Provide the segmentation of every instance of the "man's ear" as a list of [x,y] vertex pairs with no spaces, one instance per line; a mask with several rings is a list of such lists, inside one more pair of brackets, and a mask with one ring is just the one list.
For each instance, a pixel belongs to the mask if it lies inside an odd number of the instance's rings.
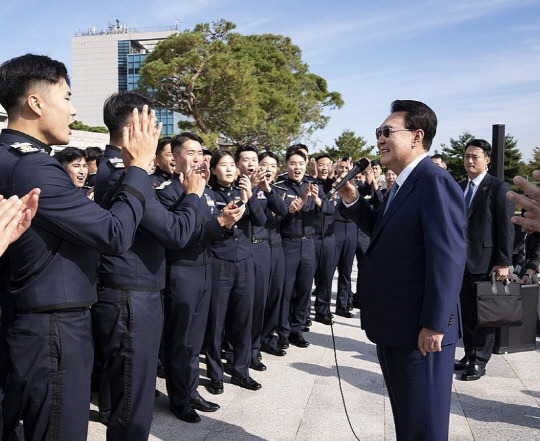
[[413,143],[413,145],[418,145],[422,146],[423,145],[424,131],[421,129],[419,129],[414,132]]
[[26,105],[30,111],[34,113],[39,116],[42,116],[43,108],[42,110],[43,105],[43,101],[41,97],[38,93],[31,93],[26,99]]
[[486,156],[486,165],[490,163],[490,156]]

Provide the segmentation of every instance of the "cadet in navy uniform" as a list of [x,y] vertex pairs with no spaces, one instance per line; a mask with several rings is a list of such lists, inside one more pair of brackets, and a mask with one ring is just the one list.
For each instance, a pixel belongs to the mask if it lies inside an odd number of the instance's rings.
[[[264,322],[265,310],[270,282],[271,270],[271,250],[269,242],[269,232],[266,228],[266,218],[264,226],[251,226],[251,239],[253,246],[253,257],[255,268],[255,283],[252,328],[252,350],[250,368],[259,371],[266,371],[266,366],[260,361],[261,337]],[[257,151],[253,146],[246,145],[237,147],[235,155],[240,176],[244,175],[250,178],[254,195],[260,203],[262,209],[266,213],[267,209],[276,214],[282,216],[286,214],[287,209],[285,204],[278,193],[272,189],[263,169],[259,168]]]
[[[335,220],[334,216],[336,201],[330,201],[331,213],[323,214],[319,213],[314,219],[315,233],[313,237],[315,248],[315,254],[317,263],[315,275],[315,320],[326,325],[332,324],[333,320],[330,311],[330,307],[332,288],[333,263],[334,259],[336,244],[334,232],[334,226]],[[317,181],[320,185],[321,191],[325,193],[331,189],[331,183],[334,181],[328,177],[328,173],[333,164],[330,156],[325,153],[316,157]]]
[[[261,351],[276,356],[282,356],[286,355],[286,351],[277,346],[277,339],[275,333],[278,324],[284,285],[285,271],[285,258],[283,250],[280,229],[280,224],[284,214],[279,214],[275,213],[267,207],[265,211],[267,217],[266,228],[268,232],[268,241],[270,246],[271,254],[270,283],[264,313],[263,325],[261,335]],[[265,172],[265,177],[268,182],[273,182],[279,168],[279,159],[275,153],[271,152],[264,152],[259,155],[259,162],[260,166]],[[272,192],[276,192],[284,203],[286,188],[271,184]]]
[[[218,214],[213,191],[206,187],[204,191],[200,225],[192,240],[183,249],[167,249],[167,283],[164,291],[165,331],[165,371],[167,390],[172,412],[181,420],[194,423],[199,422],[200,418],[196,411],[211,412],[218,410],[220,406],[202,398],[197,390],[199,382],[199,354],[203,345],[209,310],[211,291],[211,265],[210,242],[223,236],[234,224],[241,215],[239,208],[227,206]],[[161,186],[156,188],[156,194],[161,203],[168,209],[174,212],[178,209],[178,203],[185,194],[179,179],[180,173],[184,173],[191,168],[203,166],[202,139],[193,133],[185,132],[171,138],[171,146],[175,162],[175,171],[170,181],[165,181]]]
[[175,165],[170,142],[172,137],[163,137],[158,141],[154,163],[155,167],[154,172],[150,175],[150,179],[154,188],[160,185],[164,182],[171,179],[171,176],[174,172],[174,167]]
[[[182,185],[186,194],[179,204],[179,210],[174,213],[167,210],[154,197],[148,203],[131,248],[120,256],[102,254],[98,272],[97,301],[92,308],[95,338],[104,349],[105,357],[105,366],[111,397],[111,409],[107,429],[107,440],[146,440],[149,434],[152,417],[155,387],[157,355],[162,332],[163,318],[161,291],[165,286],[165,248],[183,248],[190,240],[200,225],[201,199],[206,181],[205,171],[193,167],[183,175]],[[108,98],[104,106],[104,119],[110,134],[110,144],[122,148],[121,128],[131,123],[129,109],[149,104],[151,99],[134,92],[121,92]],[[102,207],[108,207],[109,201],[108,194],[101,201]],[[123,179],[112,176],[110,180],[117,185]]]
[[250,377],[249,370],[251,355],[251,331],[253,307],[254,269],[251,236],[251,225],[259,226],[265,224],[266,217],[256,196],[252,195],[250,179],[242,176],[239,180],[239,188],[233,185],[236,177],[235,157],[229,151],[219,151],[213,154],[211,162],[211,184],[216,197],[216,205],[219,210],[232,203],[246,208],[244,214],[227,236],[212,242],[212,293],[207,334],[208,338],[206,349],[207,374],[211,381],[208,390],[215,395],[223,392],[223,365],[221,359],[222,336],[225,331],[227,341],[233,346],[233,359],[230,372],[232,383],[251,390],[259,390],[262,386]]
[[[352,305],[351,274],[355,254],[357,239],[358,226],[348,218],[342,215],[339,209],[336,209],[334,229],[336,245],[332,274],[334,274],[337,267],[338,272],[338,279],[336,301],[336,313],[339,315],[353,317],[349,310]],[[349,172],[350,164],[348,158],[342,158],[339,164],[337,171],[338,175],[343,178]],[[331,201],[339,206],[341,200],[341,196],[338,192]]]
[[288,177],[280,185],[287,189],[285,200],[288,207],[288,212],[281,224],[282,241],[286,262],[285,284],[278,330],[279,337],[278,344],[282,349],[286,349],[290,343],[300,347],[306,347],[310,344],[303,338],[302,334],[309,316],[309,309],[311,289],[316,267],[315,248],[313,240],[314,228],[314,217],[332,213],[332,209],[319,185],[308,180],[305,176],[307,160],[306,155],[299,149],[289,149],[286,156]]
[[[60,145],[69,143],[69,126],[76,112],[70,101],[69,77],[64,65],[47,57],[29,54],[6,62],[0,68],[0,103],[8,112],[9,124],[0,137],[0,193],[8,197],[13,194],[24,195],[34,188],[41,188],[39,208],[31,226],[8,250],[10,278],[7,291],[15,311],[14,320],[8,332],[7,342],[10,353],[9,381],[11,389],[7,389],[5,409],[10,409],[10,393],[23,397],[22,416],[26,440],[51,439],[71,441],[86,440],[90,391],[90,373],[93,355],[89,306],[94,302],[94,284],[99,252],[122,253],[129,248],[146,206],[153,195],[145,168],[150,162],[161,128],[156,126],[155,114],[143,109],[141,120],[135,110],[132,127],[124,129],[126,174],[122,185],[113,199],[110,211],[99,208],[75,187],[64,168],[49,153],[53,144]],[[19,415],[11,415],[12,419],[6,422],[5,439],[10,436],[19,419]]]

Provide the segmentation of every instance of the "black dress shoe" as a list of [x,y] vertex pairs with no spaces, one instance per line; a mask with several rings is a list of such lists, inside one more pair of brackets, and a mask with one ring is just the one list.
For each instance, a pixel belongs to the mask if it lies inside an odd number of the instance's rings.
[[188,404],[184,405],[171,405],[170,410],[181,420],[190,423],[197,423],[201,421],[201,419],[197,413],[193,408],[193,407]]
[[465,370],[470,364],[470,355],[466,354],[463,358],[458,361],[454,363],[454,370]]
[[250,368],[259,371],[265,371],[267,368],[261,361],[256,358],[252,358],[250,364]]
[[338,315],[347,318],[353,318],[354,316],[355,315],[347,310],[339,308],[336,308],[336,312],[335,310],[336,315]]
[[261,347],[261,351],[262,351],[275,356],[282,356],[286,355],[286,351],[283,350],[276,346],[262,344]]
[[193,409],[198,410],[204,412],[214,412],[220,409],[220,407],[218,404],[205,400],[202,396],[198,396],[190,399],[189,404]]
[[282,349],[287,349],[289,346],[289,339],[286,337],[279,337],[277,344],[278,347]]
[[300,333],[294,333],[289,336],[289,339],[290,343],[296,346],[301,348],[305,348],[309,346],[311,344],[310,343],[306,341]]
[[333,323],[333,321],[330,315],[328,314],[326,314],[322,315],[316,314],[314,320],[315,318],[315,321],[319,322],[325,325],[332,325]]
[[255,391],[261,389],[261,384],[257,382],[250,377],[244,378],[243,379],[235,377],[231,377],[231,383],[246,389]]
[[460,380],[465,381],[472,381],[479,380],[486,372],[486,368],[481,366],[477,364],[470,364],[461,375]]
[[215,380],[211,379],[209,385],[207,385],[207,390],[211,393],[215,395],[224,393],[223,392],[223,381],[221,380]]

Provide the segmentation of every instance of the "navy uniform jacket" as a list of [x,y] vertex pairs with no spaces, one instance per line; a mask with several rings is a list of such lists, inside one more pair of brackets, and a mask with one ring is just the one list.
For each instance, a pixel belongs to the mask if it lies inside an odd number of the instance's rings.
[[[111,288],[148,291],[159,291],[165,287],[165,248],[177,249],[186,246],[198,229],[201,222],[201,213],[204,208],[198,195],[194,194],[184,195],[175,213],[166,210],[154,195],[149,201],[132,245],[128,251],[118,256],[102,254],[98,274],[100,284]],[[120,185],[123,179],[123,169],[116,168],[109,178],[111,184],[109,188]],[[107,209],[109,202],[108,194],[101,200],[101,205]]]
[[38,211],[29,230],[17,241],[9,247],[10,275],[8,291],[18,312],[38,312],[70,308],[89,307],[94,301],[94,285],[99,253],[121,254],[131,246],[136,228],[143,215],[146,206],[153,196],[147,173],[138,167],[130,167],[121,186],[113,199],[110,211],[99,208],[76,187],[61,164],[49,155],[51,148],[36,139],[17,131],[4,129],[0,137],[0,193],[7,197],[14,195],[23,196],[36,187],[41,189]]
[[101,204],[101,202],[107,192],[108,188],[116,182],[111,180],[111,174],[116,179],[120,178],[122,174],[120,173],[116,173],[117,169],[123,171],[124,165],[121,156],[121,151],[118,147],[111,145],[106,145],[105,150],[94,179],[94,200],[97,204]]
[[[211,256],[210,251],[210,242],[223,237],[226,233],[226,229],[221,227],[217,220],[219,212],[216,206],[215,200],[215,196],[212,190],[206,187],[202,196],[201,221],[191,239],[182,249],[168,249],[166,253],[166,259],[167,265],[192,266],[196,266],[207,265],[210,261]],[[185,196],[184,191],[179,181],[179,176],[175,173],[170,181],[166,181],[160,186],[155,189],[158,200],[169,210],[175,212],[178,210],[178,201]]]
[[170,174],[163,171],[158,167],[157,166],[154,172],[154,173],[150,175],[150,180],[154,188],[162,184],[162,183],[171,179],[171,175]]
[[277,193],[277,195],[281,201],[281,211],[276,212],[272,211],[267,205],[265,212],[267,219],[266,224],[266,228],[268,231],[269,239],[269,243],[271,248],[277,247],[281,247],[281,222],[283,218],[287,213],[287,206],[284,201],[286,192],[286,188],[280,186],[275,184],[271,184],[272,188],[272,192]]
[[319,213],[314,219],[315,231],[317,235],[323,235],[329,236],[334,233],[335,213],[337,204],[335,200],[329,201],[325,198],[325,194],[330,191],[333,180],[327,179],[323,182],[319,180],[314,181],[319,185],[319,195],[323,201],[323,204],[328,204],[328,212],[324,212],[323,216]]
[[299,212],[292,213],[288,213],[288,207],[296,195],[301,198],[305,187],[309,179],[305,177],[300,183],[295,182],[287,177],[284,181],[280,183],[281,187],[286,188],[285,202],[287,207],[287,212],[281,224],[282,237],[309,237],[316,233],[316,222],[315,218],[322,215],[330,217],[333,213],[333,207],[328,202],[321,185],[319,183],[319,196],[322,201],[322,206],[320,210],[310,197]]
[[[510,266],[512,262],[513,243],[515,232],[514,224],[509,220],[514,213],[514,204],[506,198],[506,193],[512,189],[509,184],[493,176],[488,173],[481,182],[471,202],[467,215],[467,227],[466,231],[467,241],[467,270],[472,274],[483,274],[488,275],[494,265]],[[468,180],[460,181],[460,186],[464,190],[468,184]]]
[[465,206],[463,193],[449,173],[436,165],[427,157],[420,161],[395,195],[387,211],[383,216],[386,202],[377,210],[372,210],[367,201],[362,198],[344,211],[372,238],[366,251],[361,274],[361,324],[371,342],[381,345],[413,349],[418,347],[418,336],[422,326],[444,333],[442,345],[455,343],[459,337],[459,326],[458,303],[466,257],[465,228]]
[[266,222],[264,226],[258,226],[252,225],[252,232],[251,236],[253,240],[270,239],[270,232],[267,226],[269,216],[277,215],[278,216],[284,216],[287,212],[287,208],[284,202],[281,198],[279,192],[272,187],[270,193],[266,193],[261,188],[256,187],[253,191],[255,197],[260,201],[261,207],[266,216]]
[[[247,202],[245,212],[243,216],[232,228],[232,235],[225,236],[212,242],[211,248],[213,257],[223,260],[234,262],[239,262],[252,256],[251,225],[258,226],[264,226],[266,221],[266,216],[255,192],[253,195]],[[229,202],[239,203],[240,199],[240,189],[234,186],[226,187],[215,184],[212,188],[215,194],[216,206],[220,212]]]

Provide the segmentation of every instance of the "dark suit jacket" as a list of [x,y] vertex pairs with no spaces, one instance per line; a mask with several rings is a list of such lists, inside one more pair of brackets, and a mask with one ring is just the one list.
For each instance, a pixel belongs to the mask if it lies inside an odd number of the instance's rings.
[[[467,270],[472,274],[488,274],[495,264],[508,266],[512,264],[513,243],[515,231],[514,226],[510,219],[514,212],[514,204],[506,198],[506,194],[511,188],[509,184],[493,176],[488,173],[481,182],[472,201],[468,212],[466,233],[467,239]],[[467,179],[459,183],[463,192],[468,184]]]
[[416,348],[419,333],[422,327],[444,332],[443,345],[454,343],[460,338],[458,302],[466,256],[465,228],[465,205],[462,191],[449,173],[436,165],[427,157],[419,163],[401,187],[383,216],[386,200],[378,210],[372,211],[367,202],[361,198],[352,206],[343,210],[350,217],[372,238],[366,251],[361,276],[361,323],[369,339],[375,343],[393,347]]

